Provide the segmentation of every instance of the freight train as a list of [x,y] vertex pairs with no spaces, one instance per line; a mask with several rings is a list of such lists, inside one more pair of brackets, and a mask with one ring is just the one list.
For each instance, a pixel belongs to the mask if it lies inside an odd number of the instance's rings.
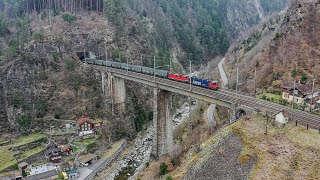
[[[188,76],[170,73],[169,71],[156,69],[155,72],[153,68],[145,67],[144,66],[132,65],[124,63],[116,62],[112,61],[94,60],[86,59],[85,61],[84,59],[81,61],[88,63],[88,64],[92,64],[110,67],[127,70],[131,71],[150,75],[154,75],[158,77],[165,78],[172,80],[186,83],[190,83],[190,77]],[[192,76],[191,79],[191,84],[215,90],[219,90],[219,82],[217,81],[204,80],[197,77]]]

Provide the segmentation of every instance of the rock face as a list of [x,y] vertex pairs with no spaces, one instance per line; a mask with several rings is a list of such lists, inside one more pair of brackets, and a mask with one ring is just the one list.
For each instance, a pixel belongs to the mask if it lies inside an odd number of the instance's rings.
[[[98,114],[104,111],[98,107],[103,107],[102,98],[98,98],[99,101],[91,98],[102,96],[101,89],[99,85],[99,80],[96,80],[92,70],[89,68],[85,68],[81,65],[80,61],[68,55],[64,56],[68,60],[62,59],[54,59],[50,54],[59,52],[55,51],[51,52],[44,49],[41,53],[32,54],[33,50],[27,49],[26,53],[3,65],[2,74],[0,78],[1,109],[0,112],[1,128],[10,129],[19,129],[28,132],[36,128],[41,130],[41,127],[45,127],[50,126],[50,121],[45,121],[46,117],[67,118],[72,118],[72,116],[80,116],[83,114]],[[52,49],[56,49],[54,45],[46,44],[52,47]],[[40,54],[46,54],[46,57],[41,57]],[[87,101],[89,99],[93,100]]]
[[201,179],[199,180],[212,179],[236,180],[249,179],[250,173],[253,166],[255,162],[252,160],[246,164],[242,164],[239,160],[239,156],[241,153],[243,147],[239,138],[235,134],[230,134],[225,137],[221,140],[219,144],[213,147],[205,153],[204,157],[198,161],[191,167],[183,178],[184,180]]
[[245,0],[231,0],[226,2],[226,24],[227,22],[228,33],[231,38],[235,39],[241,34],[245,32],[253,26],[264,20],[266,16],[270,15],[271,13],[279,11],[286,8],[288,2],[287,0],[277,1],[273,0],[269,1],[265,0],[253,0],[249,1]]
[[[314,73],[316,75],[320,73],[320,53],[319,49],[320,35],[320,24],[318,19],[320,6],[318,1],[307,1],[297,0],[291,2],[289,7],[286,12],[278,17],[273,17],[256,28],[250,36],[243,40],[238,44],[229,49],[226,65],[228,68],[228,73],[231,77],[230,87],[235,87],[236,71],[236,63],[239,68],[239,82],[246,82],[241,87],[244,91],[253,92],[254,67],[257,67],[257,88],[265,85],[269,86],[276,81],[292,81],[291,73],[295,68],[297,72],[296,80],[299,81],[303,74],[307,76],[310,84]],[[316,85],[320,82],[318,77]]]

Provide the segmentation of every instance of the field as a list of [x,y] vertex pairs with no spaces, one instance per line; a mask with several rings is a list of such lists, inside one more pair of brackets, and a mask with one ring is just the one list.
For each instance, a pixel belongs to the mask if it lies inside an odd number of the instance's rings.
[[16,160],[14,156],[18,153],[11,150],[10,149],[14,147],[18,147],[33,142],[46,138],[47,137],[41,134],[33,134],[31,135],[22,137],[18,139],[10,144],[4,146],[0,146],[0,171],[2,171],[6,169],[7,168],[14,166],[20,161],[22,161],[31,156],[40,152],[44,150],[44,147],[40,146],[37,147],[33,149],[23,152],[17,156],[19,156],[18,160],[17,158]]

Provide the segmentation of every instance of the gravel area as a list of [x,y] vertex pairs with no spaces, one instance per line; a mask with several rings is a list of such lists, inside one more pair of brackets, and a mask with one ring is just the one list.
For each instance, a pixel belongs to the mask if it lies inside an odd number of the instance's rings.
[[222,139],[217,146],[213,146],[206,152],[204,152],[204,156],[202,160],[198,161],[190,168],[186,174],[183,179],[188,180],[195,180],[193,179],[202,180],[211,180],[215,179],[220,180],[240,180],[249,179],[250,173],[255,163],[255,160],[251,160],[248,164],[241,164],[239,161],[239,157],[241,153],[243,147],[238,136],[231,134]]

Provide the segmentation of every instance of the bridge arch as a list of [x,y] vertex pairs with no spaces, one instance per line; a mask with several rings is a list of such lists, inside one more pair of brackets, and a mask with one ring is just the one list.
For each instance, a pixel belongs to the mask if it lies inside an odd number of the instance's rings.
[[248,113],[243,109],[238,109],[236,113],[236,117],[237,119],[247,115]]

